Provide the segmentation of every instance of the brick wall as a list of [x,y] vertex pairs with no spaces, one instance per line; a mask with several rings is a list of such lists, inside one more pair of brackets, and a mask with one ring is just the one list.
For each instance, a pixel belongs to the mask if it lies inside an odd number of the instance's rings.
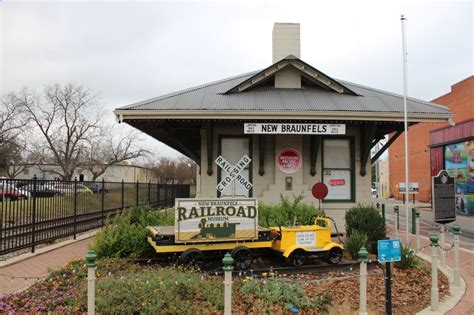
[[[431,200],[430,151],[428,147],[429,143],[429,134],[430,130],[448,125],[445,123],[419,123],[409,129],[408,133],[409,155],[409,182],[419,182],[420,192],[417,197],[418,200],[425,201]],[[459,122],[474,117],[474,75],[451,86],[451,92],[432,100],[432,102],[443,105],[448,106],[452,112],[454,121]],[[398,193],[398,183],[405,181],[404,138],[403,133],[391,146],[389,150],[390,186],[392,193],[395,198],[401,198]]]

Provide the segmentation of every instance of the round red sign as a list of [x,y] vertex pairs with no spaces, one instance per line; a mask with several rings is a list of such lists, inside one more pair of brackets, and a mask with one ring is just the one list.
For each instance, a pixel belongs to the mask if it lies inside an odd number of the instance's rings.
[[299,152],[293,149],[285,149],[281,151],[278,153],[276,162],[279,169],[283,172],[289,174],[297,172],[300,168],[302,163],[302,158]]
[[328,187],[323,183],[319,182],[319,183],[314,184],[312,188],[312,195],[317,199],[321,200],[325,198],[327,196],[328,192]]

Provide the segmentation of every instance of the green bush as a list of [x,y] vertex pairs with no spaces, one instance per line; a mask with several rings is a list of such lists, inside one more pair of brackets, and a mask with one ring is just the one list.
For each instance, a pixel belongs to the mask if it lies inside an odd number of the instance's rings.
[[361,247],[366,247],[366,249],[369,249],[369,244],[367,235],[363,232],[362,232],[355,230],[347,237],[345,244],[345,248],[348,252],[352,259],[358,259],[358,253]]
[[324,212],[319,210],[317,211],[312,208],[311,205],[303,204],[300,202],[304,197],[302,194],[298,196],[294,196],[294,200],[290,201],[289,197],[284,197],[280,194],[280,202],[277,204],[269,204],[259,203],[259,225],[265,227],[282,225],[287,226],[292,226],[296,221],[296,224],[308,224],[311,218],[311,216],[317,214],[324,215]]
[[409,245],[403,245],[402,243],[401,254],[401,260],[395,263],[395,266],[400,269],[411,269],[416,268],[420,265],[420,261],[413,250],[412,251]]
[[120,276],[107,277],[97,282],[96,307],[97,312],[101,314],[164,314],[192,314],[217,313],[223,309],[223,284],[221,279],[209,279],[203,281],[200,273],[168,268],[148,268],[138,273],[130,273]]
[[150,225],[169,225],[174,224],[174,211],[161,211],[159,210],[153,211],[148,207],[138,207],[129,211],[125,211],[111,219],[107,220],[106,224],[97,235],[92,245],[99,258],[105,257],[116,258],[133,258],[148,257],[154,254],[147,240],[147,231],[146,227]]
[[349,238],[354,231],[358,231],[366,234],[370,244],[373,244],[377,242],[377,240],[385,239],[386,233],[385,224],[384,220],[376,208],[372,205],[368,205],[358,204],[357,206],[352,208],[347,211],[345,216],[346,226],[346,233]]
[[243,296],[243,300],[248,300],[244,295],[252,295],[263,302],[265,310],[260,310],[264,313],[270,313],[270,310],[273,305],[283,305],[287,312],[293,305],[305,311],[318,311],[321,313],[326,313],[331,305],[331,297],[327,294],[323,294],[313,298],[307,296],[303,288],[300,286],[276,279],[271,278],[263,281],[256,279],[247,280],[241,287],[241,292]]

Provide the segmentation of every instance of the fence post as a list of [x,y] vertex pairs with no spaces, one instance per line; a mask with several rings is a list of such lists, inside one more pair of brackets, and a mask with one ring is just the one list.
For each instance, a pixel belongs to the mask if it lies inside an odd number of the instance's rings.
[[37,178],[35,174],[33,180],[32,207],[32,253],[36,252],[35,251],[36,235],[35,236],[36,230],[36,211],[37,205],[36,201],[37,189]]
[[96,263],[96,258],[97,256],[93,250],[89,250],[87,255],[86,256],[86,265],[88,269],[88,280],[87,303],[87,314],[90,315],[94,315],[95,313],[95,272],[97,264]]
[[439,305],[439,299],[438,278],[437,257],[438,237],[436,234],[432,234],[430,237],[431,244],[432,248],[432,276],[431,299],[431,311],[438,311]]
[[140,205],[139,204],[139,183],[137,179],[136,184],[136,206]]
[[460,285],[460,262],[459,241],[460,227],[457,223],[453,225],[454,243],[454,258],[453,279],[453,285],[459,287]]
[[104,219],[105,195],[105,183],[104,178],[102,178],[102,182],[101,199],[101,210],[102,226],[104,226]]
[[74,196],[73,200],[74,206],[73,205],[74,217],[73,236],[73,239],[76,239],[77,227],[77,178],[75,178],[74,181]]
[[122,178],[121,185],[121,208],[123,212],[124,209],[124,181]]
[[394,208],[394,212],[396,213],[395,228],[395,238],[398,238],[399,221],[399,207],[397,204]]
[[416,238],[416,252],[419,252],[421,247],[420,244],[420,212],[418,211],[415,212],[415,216],[416,232],[415,230]]
[[224,315],[229,315],[231,314],[232,302],[232,272],[234,268],[233,266],[234,260],[228,252],[224,257],[222,261],[223,265],[224,274]]
[[147,199],[148,203],[148,204],[151,208],[151,184],[149,180],[148,185],[148,197],[147,195],[148,201]]
[[358,253],[360,265],[360,293],[359,310],[359,314],[362,315],[366,315],[367,313],[366,306],[367,296],[367,259],[368,253],[365,247],[361,247],[361,248]]
[[160,185],[161,184],[157,183],[157,208],[160,208]]
[[446,267],[446,251],[444,250],[445,242],[445,228],[444,224],[442,224],[440,229],[439,244],[438,249],[439,247],[440,264],[442,267]]

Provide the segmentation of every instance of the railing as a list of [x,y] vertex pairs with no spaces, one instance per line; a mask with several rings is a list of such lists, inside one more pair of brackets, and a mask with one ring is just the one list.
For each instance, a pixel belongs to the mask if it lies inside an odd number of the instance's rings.
[[63,182],[37,179],[29,180],[18,180],[0,179],[0,256],[8,253],[27,248],[34,252],[37,245],[70,236],[76,238],[76,234],[104,226],[106,218],[115,215],[123,210],[142,205],[149,205],[154,208],[173,207],[175,198],[183,198],[190,197],[190,185],[184,185],[129,182],[83,182],[75,181]]

